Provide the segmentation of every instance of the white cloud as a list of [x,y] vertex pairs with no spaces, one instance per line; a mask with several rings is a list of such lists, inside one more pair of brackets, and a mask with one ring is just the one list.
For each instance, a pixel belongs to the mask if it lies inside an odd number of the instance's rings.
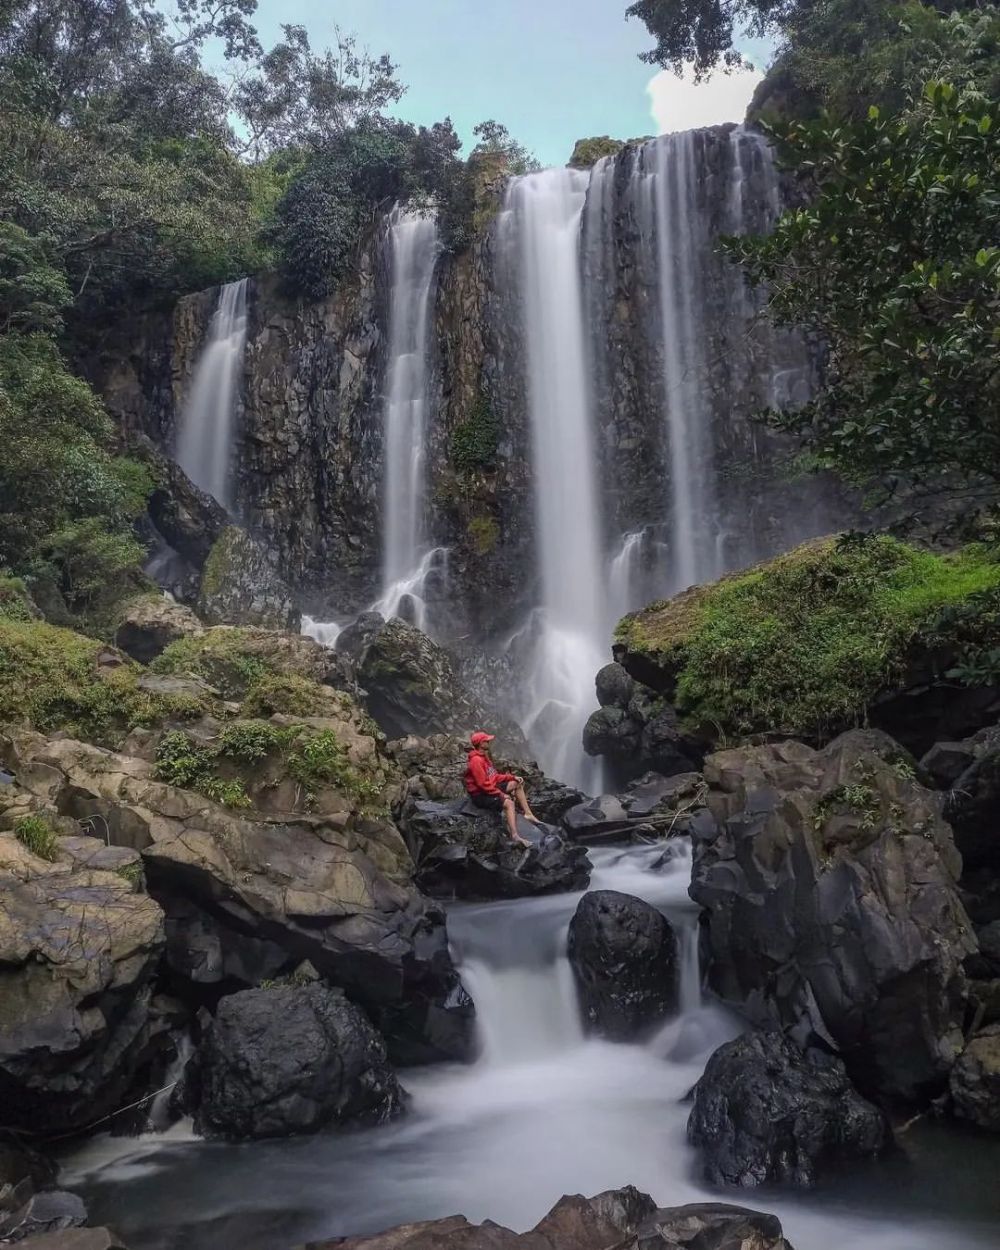
[[756,87],[765,75],[762,69],[748,69],[726,74],[718,72],[696,85],[692,67],[688,66],[680,77],[669,71],[663,71],[654,76],[647,85],[651,112],[659,133],[667,133],[730,122],[741,122]]

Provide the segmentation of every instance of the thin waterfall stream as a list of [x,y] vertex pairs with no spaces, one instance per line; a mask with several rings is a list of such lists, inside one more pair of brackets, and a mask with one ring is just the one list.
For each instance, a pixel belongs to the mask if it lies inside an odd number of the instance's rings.
[[226,507],[230,506],[236,409],[247,334],[247,278],[223,286],[220,290],[217,305],[209,326],[206,341],[193,373],[189,393],[182,412],[176,438],[176,460],[192,481]]
[[[462,973],[477,1002],[482,1054],[472,1066],[448,1065],[402,1073],[413,1100],[407,1117],[381,1129],[233,1146],[200,1141],[181,1124],[160,1137],[94,1139],[67,1163],[66,1181],[83,1189],[96,1220],[112,1218],[133,1250],[284,1250],[291,1245],[461,1212],[473,1220],[490,1218],[519,1230],[531,1227],[563,1193],[591,1193],[632,1182],[665,1205],[721,1199],[699,1183],[685,1135],[688,1093],[714,1048],[740,1031],[734,1019],[702,999],[697,954],[697,911],[688,898],[690,847],[681,839],[673,843],[593,850],[593,888],[615,889],[646,898],[670,917],[682,941],[681,1011],[645,1044],[616,1044],[583,1037],[565,948],[566,931],[580,894],[452,908],[449,925]],[[979,1157],[966,1139],[936,1136],[932,1127],[907,1139],[904,1151],[806,1196],[738,1193],[729,1199],[777,1212],[795,1250],[986,1250],[995,1245],[988,1152]]]

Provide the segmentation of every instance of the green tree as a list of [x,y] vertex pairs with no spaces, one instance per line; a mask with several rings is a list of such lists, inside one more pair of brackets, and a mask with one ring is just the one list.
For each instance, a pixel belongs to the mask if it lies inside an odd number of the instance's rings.
[[0,442],[4,449],[0,464],[0,566],[47,581],[64,597],[68,609],[86,614],[137,581],[144,551],[133,535],[133,521],[143,513],[152,484],[142,466],[113,452],[113,427],[100,402],[88,385],[68,372],[52,342],[44,336],[10,333],[0,338]]
[[730,239],[726,246],[745,266],[751,281],[767,285],[770,314],[779,321],[804,327],[826,346],[822,384],[814,400],[798,410],[767,414],[774,427],[799,435],[819,466],[833,469],[853,482],[882,482],[920,492],[961,491],[973,496],[980,486],[994,497],[1000,478],[1000,153],[1000,104],[936,81],[928,85],[921,102],[905,115],[885,118],[874,106],[866,119],[845,126],[826,121],[789,123],[775,134],[782,151],[811,187],[809,204],[783,215],[770,237]]

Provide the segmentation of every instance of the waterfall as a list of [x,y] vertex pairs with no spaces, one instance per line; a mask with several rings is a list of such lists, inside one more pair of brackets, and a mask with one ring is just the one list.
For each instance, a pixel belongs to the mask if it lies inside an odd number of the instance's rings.
[[224,506],[229,506],[235,417],[247,335],[247,278],[222,286],[201,355],[194,370],[190,390],[180,418],[176,443],[176,460],[191,480]]
[[[663,593],[672,593],[769,554],[768,546],[744,513],[745,490],[727,478],[724,490],[721,472],[737,478],[766,460],[765,438],[748,419],[757,408],[805,400],[810,386],[809,356],[800,337],[760,319],[761,297],[749,288],[740,269],[721,253],[719,236],[770,230],[782,207],[781,185],[770,146],[763,136],[738,126],[662,136],[643,145],[632,170],[628,192],[638,223],[643,263],[657,276],[657,307],[650,335],[660,358],[664,441],[669,484],[667,517],[669,557],[661,578]],[[804,516],[801,536],[816,529]],[[798,531],[781,544],[788,546],[799,536]]]
[[398,614],[405,603],[411,605],[415,623],[423,627],[425,614],[423,595],[424,580],[435,564],[426,549],[425,498],[426,447],[430,376],[429,362],[434,280],[441,246],[435,217],[396,206],[390,214],[385,238],[390,278],[388,333],[389,346],[384,407],[384,492],[381,596],[374,608],[388,618]]
[[525,721],[546,770],[566,780],[586,783],[579,745],[582,728],[593,702],[593,675],[604,659],[607,625],[603,608],[601,543],[582,286],[579,261],[580,230],[589,174],[567,169],[555,169],[514,179],[509,186],[499,226],[504,257],[517,276],[523,314],[522,328],[531,438],[538,561],[542,598],[532,634],[531,662],[523,677],[531,702]]
[[646,540],[646,530],[628,532],[622,539],[620,548],[610,561],[608,581],[608,593],[614,619],[619,619],[635,606],[642,597],[641,581],[643,548]]

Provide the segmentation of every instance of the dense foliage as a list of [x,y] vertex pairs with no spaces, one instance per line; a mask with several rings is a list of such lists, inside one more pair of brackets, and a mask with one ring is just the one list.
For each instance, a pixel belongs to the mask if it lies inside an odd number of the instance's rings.
[[617,635],[633,650],[650,654],[676,674],[676,703],[694,724],[735,734],[768,730],[821,738],[864,720],[867,707],[877,693],[904,683],[910,663],[944,647],[951,660],[968,664],[995,640],[1000,610],[1000,566],[994,554],[976,547],[948,557],[920,551],[886,536],[854,541],[827,540],[809,544],[760,567],[624,618]]
[[874,106],[866,120],[840,126],[829,121],[791,123],[778,132],[784,154],[808,179],[812,193],[806,206],[784,214],[771,237],[729,241],[754,281],[767,283],[772,316],[813,330],[827,347],[823,384],[812,402],[795,411],[768,414],[773,426],[800,435],[818,464],[857,482],[879,481],[906,488],[907,494],[945,490],[975,499],[979,485],[995,496],[1000,470],[1000,104],[973,91],[938,82],[928,85],[921,103],[905,115],[885,118]]

